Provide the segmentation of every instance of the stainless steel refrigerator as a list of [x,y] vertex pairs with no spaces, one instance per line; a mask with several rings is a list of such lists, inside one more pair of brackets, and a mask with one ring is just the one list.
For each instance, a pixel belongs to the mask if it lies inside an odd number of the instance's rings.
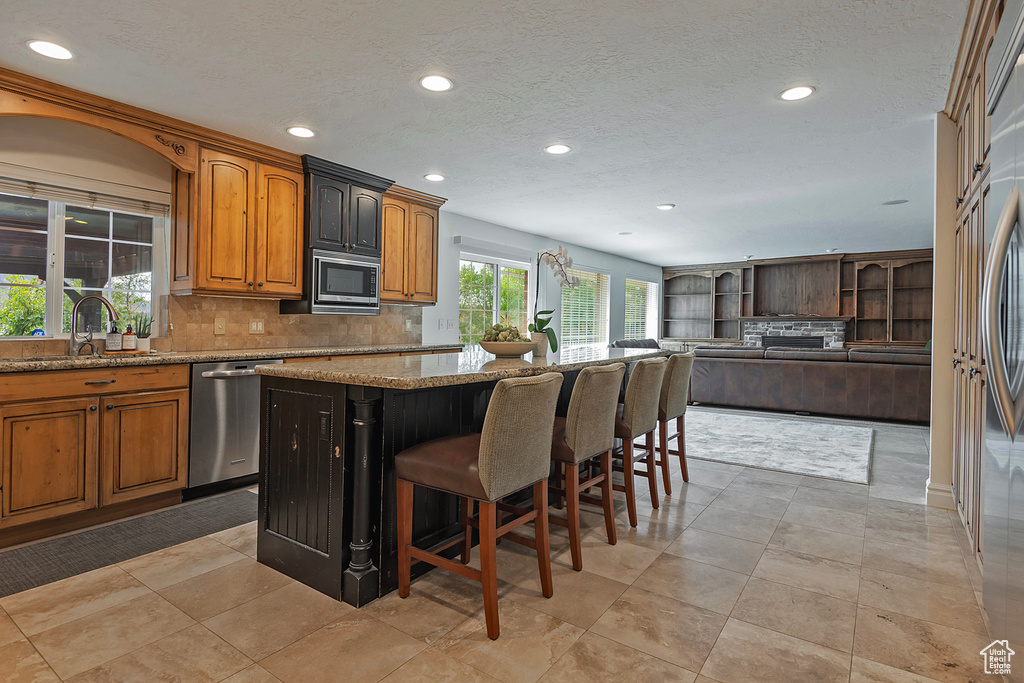
[[1009,641],[1009,646],[1022,653],[1018,662],[1013,662],[1011,681],[1024,681],[1024,587],[1024,418],[1024,234],[1020,223],[1024,216],[1024,107],[1024,16],[1021,12],[1024,0],[1008,0],[989,56],[990,74],[988,112],[991,116],[990,187],[986,223],[987,247],[980,313],[986,368],[986,423],[983,474],[983,601],[995,639]]

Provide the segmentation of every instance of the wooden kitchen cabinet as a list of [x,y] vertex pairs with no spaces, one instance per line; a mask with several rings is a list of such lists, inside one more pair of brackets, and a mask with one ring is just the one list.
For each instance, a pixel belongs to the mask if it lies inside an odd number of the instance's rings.
[[0,529],[91,509],[97,506],[98,400],[92,397],[63,400],[41,401],[0,407],[0,423],[2,427],[2,450],[0,454],[0,469],[2,485],[0,492]]
[[202,149],[198,174],[198,218],[196,226],[196,257],[195,280],[191,292],[197,294],[254,295],[275,298],[301,298],[303,261],[302,218],[303,178],[300,174],[236,155],[209,149]]
[[188,423],[189,391],[183,390],[120,395],[102,399],[100,442],[101,475],[100,480],[100,505],[108,505],[122,501],[135,499],[161,492],[184,488],[187,484],[188,461],[187,427]]
[[189,366],[185,364],[39,372],[4,374],[0,390],[0,547],[66,530],[138,512],[138,505],[160,506],[180,501],[180,493],[175,500],[167,500],[187,485],[189,381]]
[[306,196],[306,208],[309,218],[309,247],[372,257],[381,257],[382,223],[382,195],[392,184],[391,180],[305,154],[301,159],[308,178],[309,191]]
[[383,217],[383,249],[381,269],[381,301],[393,303],[434,304],[437,299],[438,207],[446,200],[403,188],[394,185],[384,196]]
[[255,269],[256,291],[264,295],[294,298],[301,297],[303,286],[302,276],[304,252],[302,203],[304,180],[301,174],[260,164],[257,168],[258,179],[257,218],[255,237]]

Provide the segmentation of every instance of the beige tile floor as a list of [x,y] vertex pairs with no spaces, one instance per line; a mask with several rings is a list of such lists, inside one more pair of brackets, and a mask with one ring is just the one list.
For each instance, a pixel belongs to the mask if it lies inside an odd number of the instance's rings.
[[499,547],[501,639],[486,639],[478,584],[438,570],[416,581],[406,601],[392,594],[359,611],[334,601],[255,562],[255,523],[0,600],[0,681],[376,681],[692,681],[730,683],[744,681],[981,681],[980,650],[990,641],[979,605],[980,574],[961,552],[963,536],[954,513],[922,506],[927,466],[926,430],[884,426],[877,430],[871,486],[864,486],[692,460],[688,486],[676,474],[675,493],[656,510],[642,497],[639,528],[630,531],[623,512],[619,517],[619,543],[609,547],[598,514],[585,513],[584,572],[572,572],[564,529],[553,529],[554,598],[541,597],[535,559],[524,548],[506,543]]

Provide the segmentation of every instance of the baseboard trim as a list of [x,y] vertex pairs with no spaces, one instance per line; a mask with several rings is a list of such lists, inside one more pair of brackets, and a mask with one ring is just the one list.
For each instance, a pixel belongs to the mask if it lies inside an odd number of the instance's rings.
[[933,484],[929,478],[926,487],[926,503],[928,506],[941,508],[951,510],[955,510],[955,505],[951,485],[943,485]]

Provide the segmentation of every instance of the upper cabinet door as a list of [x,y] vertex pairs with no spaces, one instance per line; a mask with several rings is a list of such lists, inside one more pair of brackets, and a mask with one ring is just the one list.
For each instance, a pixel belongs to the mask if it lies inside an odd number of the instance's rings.
[[300,298],[302,291],[303,247],[303,225],[302,200],[304,177],[300,174],[260,164],[258,171],[259,191],[256,232],[255,283],[254,289],[257,293],[285,298]]
[[381,256],[381,242],[382,228],[381,224],[382,208],[382,193],[351,185],[350,219],[347,252],[369,256]]
[[256,163],[245,158],[204,149],[201,156],[198,234],[197,288],[231,292],[249,292],[252,288],[250,282],[252,251],[250,221],[255,214]]
[[383,251],[382,255],[380,295],[382,301],[398,301],[403,302],[407,300],[406,271],[408,238],[407,234],[409,222],[410,205],[406,202],[387,197],[383,198]]
[[413,205],[410,220],[410,228],[408,252],[408,292],[410,300],[419,303],[437,303],[437,252],[438,230],[438,209]]
[[346,183],[312,175],[309,178],[309,199],[308,206],[310,230],[310,247],[336,251],[348,251],[348,237],[346,229],[346,218],[348,214],[350,186]]

